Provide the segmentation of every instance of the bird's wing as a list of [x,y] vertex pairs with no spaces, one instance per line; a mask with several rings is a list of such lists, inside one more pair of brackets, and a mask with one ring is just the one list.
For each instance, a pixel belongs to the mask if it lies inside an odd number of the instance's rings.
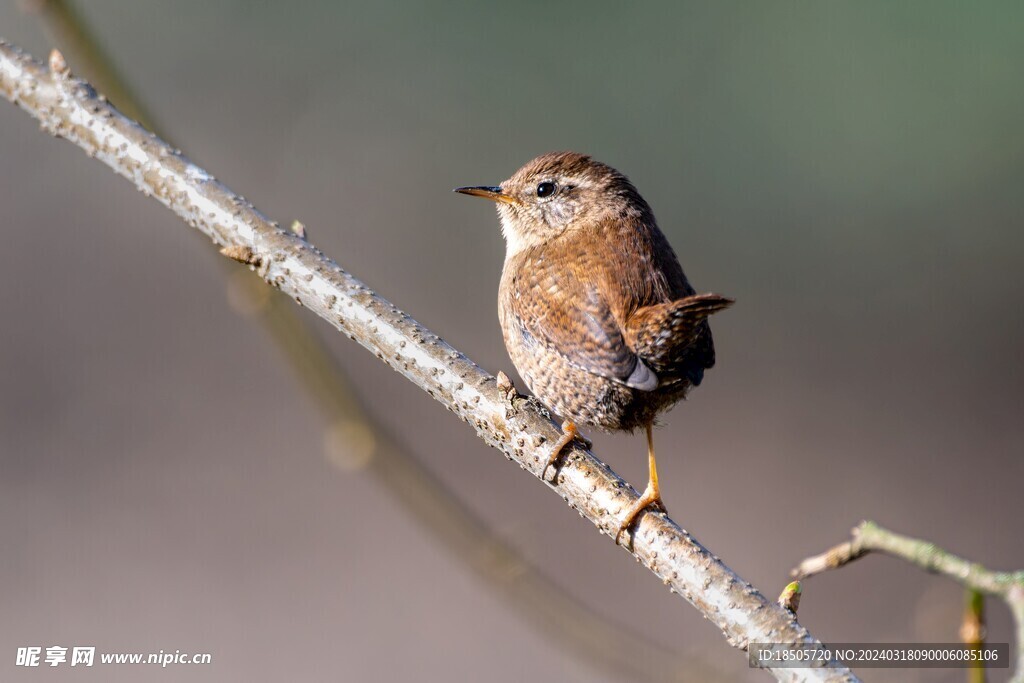
[[664,385],[684,378],[694,385],[700,384],[705,369],[714,365],[714,346],[706,317],[732,304],[731,300],[712,294],[697,295],[687,280],[673,250],[651,216],[645,217],[621,217],[616,223],[606,226],[602,232],[607,238],[597,244],[603,251],[603,260],[612,266],[606,269],[605,286],[618,294],[618,320],[625,343],[644,365],[656,373]]
[[658,379],[627,345],[620,327],[602,291],[602,279],[593,277],[594,271],[586,253],[572,259],[550,259],[541,252],[523,255],[507,285],[510,289],[505,298],[512,317],[528,345],[536,344],[560,356],[568,363],[596,375],[645,391],[657,388]]

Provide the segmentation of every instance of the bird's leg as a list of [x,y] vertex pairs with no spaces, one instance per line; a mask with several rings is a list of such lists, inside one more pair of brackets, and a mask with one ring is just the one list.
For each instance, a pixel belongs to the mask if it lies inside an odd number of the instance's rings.
[[542,479],[544,479],[548,468],[556,463],[566,448],[574,441],[578,441],[583,444],[587,449],[591,448],[592,443],[580,434],[576,426],[572,421],[566,420],[561,424],[562,436],[554,445],[542,472]]
[[650,507],[655,506],[665,512],[665,506],[661,499],[656,466],[655,453],[653,443],[652,424],[650,421],[646,426],[646,431],[648,447],[649,473],[649,481],[645,490],[636,502],[627,513],[616,534],[616,544],[622,534],[635,524],[641,512]]

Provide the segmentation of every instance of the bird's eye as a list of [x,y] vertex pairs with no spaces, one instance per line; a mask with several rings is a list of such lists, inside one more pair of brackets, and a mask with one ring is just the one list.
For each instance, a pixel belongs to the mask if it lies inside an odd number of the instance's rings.
[[543,198],[551,195],[555,192],[556,188],[556,184],[554,182],[546,181],[541,183],[537,187],[537,196]]

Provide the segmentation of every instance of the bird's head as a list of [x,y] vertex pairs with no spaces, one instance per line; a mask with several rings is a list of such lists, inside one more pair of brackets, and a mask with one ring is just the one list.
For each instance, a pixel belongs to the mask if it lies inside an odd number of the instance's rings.
[[499,186],[476,186],[455,188],[456,192],[490,199],[496,202],[509,257],[525,248],[546,242],[568,231],[587,228],[610,229],[615,221],[629,218],[648,219],[652,211],[626,177],[614,169],[585,155],[572,152],[555,152],[542,155],[530,161]]

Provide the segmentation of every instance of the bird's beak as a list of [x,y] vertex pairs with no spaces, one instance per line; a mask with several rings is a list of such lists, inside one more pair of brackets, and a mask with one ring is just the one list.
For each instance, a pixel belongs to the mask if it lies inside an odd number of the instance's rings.
[[505,203],[511,205],[518,204],[518,201],[513,197],[504,193],[500,186],[470,186],[456,188],[452,191],[459,193],[485,198],[497,202]]

